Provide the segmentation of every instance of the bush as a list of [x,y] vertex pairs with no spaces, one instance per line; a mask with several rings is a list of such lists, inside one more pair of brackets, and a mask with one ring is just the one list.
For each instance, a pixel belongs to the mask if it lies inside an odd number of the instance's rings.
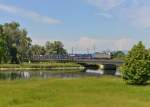
[[143,42],[139,42],[137,45],[133,46],[133,48],[129,52],[125,59],[125,63],[124,64],[121,68],[122,74],[123,79],[125,79],[127,83],[132,84],[136,84],[141,85],[146,84],[150,77],[150,60],[149,62],[150,56],[148,51],[142,43]]

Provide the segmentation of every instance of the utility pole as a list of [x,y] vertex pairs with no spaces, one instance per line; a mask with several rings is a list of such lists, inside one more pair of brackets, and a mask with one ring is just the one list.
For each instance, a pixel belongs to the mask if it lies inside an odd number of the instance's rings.
[[96,47],[97,46],[93,45],[93,52],[96,53]]
[[89,54],[89,50],[91,49],[87,48],[87,54]]
[[74,54],[74,47],[72,47],[72,54]]

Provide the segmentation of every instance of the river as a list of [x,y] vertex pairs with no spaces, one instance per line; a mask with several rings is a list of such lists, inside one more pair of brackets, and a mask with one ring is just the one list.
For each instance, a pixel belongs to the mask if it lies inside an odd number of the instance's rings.
[[20,80],[24,79],[39,78],[43,79],[54,78],[76,78],[91,77],[99,77],[105,75],[119,76],[121,75],[119,71],[117,70],[99,70],[101,69],[97,70],[88,69],[81,71],[72,72],[72,70],[68,71],[64,70],[57,70],[53,71],[55,70],[51,71],[52,70],[46,71],[0,71],[0,80]]

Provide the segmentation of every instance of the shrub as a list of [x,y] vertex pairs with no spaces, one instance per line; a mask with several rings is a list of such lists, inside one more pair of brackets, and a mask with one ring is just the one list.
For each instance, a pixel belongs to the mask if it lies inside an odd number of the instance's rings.
[[146,84],[150,77],[150,60],[149,62],[150,56],[148,51],[142,43],[143,42],[139,42],[138,44],[133,46],[133,48],[129,52],[125,59],[125,62],[121,68],[122,74],[123,79],[125,79],[127,83],[132,84],[136,84],[141,85]]

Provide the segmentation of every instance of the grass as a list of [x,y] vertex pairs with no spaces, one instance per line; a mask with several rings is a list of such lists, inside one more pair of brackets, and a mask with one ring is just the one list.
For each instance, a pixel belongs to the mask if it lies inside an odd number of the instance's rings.
[[67,79],[59,79],[55,78],[46,80],[35,79],[29,80],[24,80],[18,81],[20,80],[10,81],[0,81],[0,107],[135,107],[149,107],[150,103],[150,87],[149,85],[145,86],[136,86],[126,85],[122,80],[122,79],[114,77],[101,77],[99,78],[89,78]]
[[82,66],[78,64],[74,63],[56,63],[52,62],[54,63],[36,63],[26,64],[28,63],[24,64],[0,64],[0,70],[13,70],[17,69],[15,70],[20,69],[18,70],[23,69],[42,69],[40,70],[45,69],[53,69],[58,68],[56,69],[62,68],[60,69],[67,68],[72,68],[70,69],[77,68],[75,69],[79,68],[83,67]]

